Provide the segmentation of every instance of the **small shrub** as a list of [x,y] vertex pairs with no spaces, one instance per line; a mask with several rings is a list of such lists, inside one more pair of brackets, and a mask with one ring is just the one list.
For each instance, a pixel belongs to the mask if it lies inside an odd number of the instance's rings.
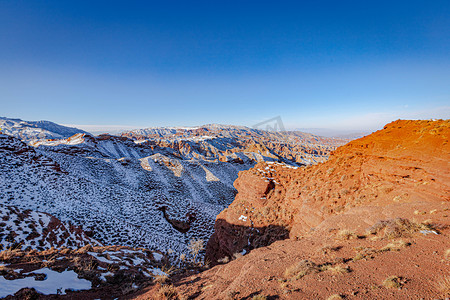
[[323,247],[322,247],[320,251],[325,255],[330,253],[333,252],[339,251],[342,247],[343,246],[325,246]]
[[390,276],[384,280],[382,284],[383,284],[384,287],[389,288],[401,288],[403,285],[403,281],[401,277],[395,276]]
[[168,266],[163,266],[161,267],[161,271],[168,275],[169,276],[171,276],[176,270],[177,269],[173,266],[172,265]]
[[227,256],[224,257],[218,260],[219,263],[223,263],[224,264],[229,262],[229,257]]
[[178,298],[177,297],[177,292],[175,288],[171,285],[163,285],[158,289],[157,296],[159,297],[158,299],[166,300],[170,300]]
[[204,241],[201,239],[197,240],[191,240],[188,246],[188,248],[192,255],[194,256],[193,261],[195,264],[198,255],[204,248]]
[[329,266],[331,267],[327,268],[327,271],[330,271],[336,274],[343,274],[351,272],[348,266],[337,265],[335,266]]
[[267,297],[264,295],[256,295],[252,297],[252,300],[267,300]]
[[352,260],[355,261],[361,260],[365,258],[364,254],[360,252],[358,253],[354,256]]
[[344,230],[340,230],[337,234],[337,238],[343,240],[348,240],[356,238],[357,236],[354,232],[346,229],[342,229]]
[[14,251],[9,249],[5,250],[0,252],[0,261],[7,261],[15,257]]
[[154,282],[161,284],[164,284],[168,282],[170,278],[169,277],[168,275],[155,275],[154,278]]
[[394,241],[388,244],[379,250],[383,252],[386,251],[398,251],[402,248],[404,248],[410,245],[411,244],[402,240],[397,240],[399,241]]
[[297,279],[299,279],[307,275],[312,273],[316,273],[320,271],[319,267],[314,262],[307,260],[302,260],[292,265],[286,269],[284,274],[286,278],[290,278],[294,277]]
[[235,260],[242,257],[244,255],[242,253],[238,252],[237,252],[233,254],[233,260]]
[[421,223],[413,222],[407,219],[399,218],[384,221],[380,221],[375,224],[367,230],[369,234],[375,235],[383,231],[383,237],[389,239],[405,237],[410,237],[415,233],[422,230],[435,230],[433,226],[430,222],[423,222]]
[[355,261],[368,258],[374,258],[374,255],[378,252],[372,248],[367,248],[363,247],[360,252],[357,253],[353,259],[353,261]]

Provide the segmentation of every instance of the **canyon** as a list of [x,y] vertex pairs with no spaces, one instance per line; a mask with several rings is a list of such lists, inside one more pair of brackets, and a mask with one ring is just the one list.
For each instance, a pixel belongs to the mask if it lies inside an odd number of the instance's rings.
[[[40,267],[50,248],[55,257],[49,268],[73,270],[93,284],[89,291],[68,291],[62,298],[187,299],[410,299],[417,296],[427,299],[442,297],[448,293],[450,258],[449,226],[450,198],[450,122],[446,120],[398,120],[369,135],[353,141],[320,137],[300,132],[269,132],[240,126],[216,125],[182,128],[165,127],[134,130],[115,136],[106,134],[94,136],[81,131],[65,137],[58,126],[58,136],[41,138],[34,133],[27,137],[25,127],[37,127],[36,123],[20,123],[21,134],[13,137],[10,125],[0,137],[1,196],[2,212],[21,215],[13,220],[30,220],[42,235],[42,243],[37,236],[33,246],[25,236],[24,224],[4,226],[2,248],[10,254],[1,273],[14,278],[22,278]],[[46,297],[35,290],[25,289],[15,296]],[[39,222],[36,215],[53,220],[54,226]],[[79,261],[91,261],[96,266],[87,271]],[[70,245],[60,240],[69,236],[78,236]],[[195,241],[201,241],[202,245],[192,252]],[[24,260],[30,257],[37,257],[33,265]],[[125,280],[123,276],[135,276],[136,281]],[[13,272],[20,267],[28,272]]]

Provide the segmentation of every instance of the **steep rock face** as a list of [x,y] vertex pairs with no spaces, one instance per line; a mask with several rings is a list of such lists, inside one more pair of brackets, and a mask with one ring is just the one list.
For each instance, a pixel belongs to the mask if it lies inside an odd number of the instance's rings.
[[[312,230],[320,230],[320,224],[331,216],[340,214],[359,206],[384,207],[414,202],[433,202],[450,201],[450,146],[448,142],[450,134],[450,121],[399,121],[386,125],[384,129],[363,138],[351,142],[333,152],[327,162],[305,168],[294,168],[278,163],[259,163],[253,168],[247,171],[240,172],[235,184],[238,193],[232,204],[218,215],[215,226],[215,231],[207,246],[207,256],[213,261],[226,256],[231,256],[235,253],[267,245],[273,240],[287,238],[285,234],[279,234],[282,228],[289,233],[290,238],[298,239]],[[274,227],[278,229],[273,234],[266,231]]]

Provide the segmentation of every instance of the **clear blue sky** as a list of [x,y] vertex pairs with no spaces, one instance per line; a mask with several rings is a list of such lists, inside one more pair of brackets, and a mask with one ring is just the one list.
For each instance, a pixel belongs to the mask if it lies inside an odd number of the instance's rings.
[[0,0],[0,115],[31,120],[45,119],[65,124],[126,125],[134,127],[194,125],[212,123],[249,125],[279,115],[288,128],[318,127],[363,130],[376,128],[387,121],[399,118],[450,118],[450,1],[210,1],[10,1]]

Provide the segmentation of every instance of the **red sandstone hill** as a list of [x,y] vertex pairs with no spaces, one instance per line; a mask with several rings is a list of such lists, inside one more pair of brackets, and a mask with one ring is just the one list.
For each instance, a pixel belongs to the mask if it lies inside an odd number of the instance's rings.
[[[331,216],[341,214],[353,208],[368,206],[382,208],[426,201],[445,201],[450,199],[450,145],[448,141],[450,134],[450,121],[395,121],[385,126],[385,128],[366,137],[353,141],[333,152],[327,162],[307,168],[292,169],[280,164],[259,164],[249,171],[241,172],[234,184],[238,191],[235,201],[217,217],[215,232],[208,245],[208,255],[213,261],[226,255],[231,257],[234,253],[266,245],[275,239],[286,238],[279,232],[288,231],[291,238],[298,238],[318,226]],[[367,216],[362,218],[365,227],[375,220]],[[266,233],[267,230],[275,230],[276,234]]]
[[[234,184],[238,191],[235,201],[216,218],[215,231],[207,246],[207,256],[216,266],[202,273],[174,281],[173,299],[250,299],[259,295],[273,299],[439,299],[450,293],[450,211],[450,120],[432,121],[396,121],[389,124],[382,130],[338,148],[325,163],[297,169],[276,163],[259,163],[252,169],[241,172]],[[162,297],[162,290],[169,288],[156,285],[145,294],[135,296],[142,299]]]

